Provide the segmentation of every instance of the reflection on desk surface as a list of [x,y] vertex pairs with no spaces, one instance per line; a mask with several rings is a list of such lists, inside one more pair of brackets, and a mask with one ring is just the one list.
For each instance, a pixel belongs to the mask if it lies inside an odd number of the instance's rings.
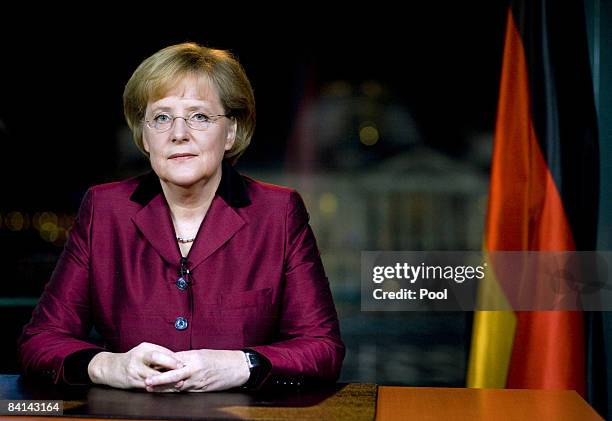
[[[60,387],[47,385],[14,375],[0,375],[0,400],[28,399],[47,400],[51,399],[64,400],[64,417],[143,419],[240,420],[314,420],[318,421],[337,420],[374,420],[378,421],[403,420],[435,421],[439,420],[468,421],[477,420],[540,421],[546,420],[565,421],[599,421],[604,420],[573,390],[534,390],[446,388],[378,386],[371,384],[336,384],[314,389],[270,390],[256,393],[230,392],[153,394],[142,391],[129,391],[100,387]],[[19,421],[43,421],[38,417],[14,417]],[[48,417],[51,421],[58,418]]]
[[0,375],[0,399],[5,400],[27,399],[50,400],[64,400],[64,416],[73,416],[107,418],[164,419],[184,419],[201,420],[220,419],[224,420],[241,419],[294,420],[309,419],[324,420],[333,419],[374,420],[376,401],[376,384],[337,384],[305,389],[282,390],[278,389],[270,389],[254,393],[247,393],[240,391],[232,391],[205,393],[171,393],[157,394],[136,390],[122,390],[96,386],[90,387],[77,387],[57,386],[44,383],[26,377],[13,375]]

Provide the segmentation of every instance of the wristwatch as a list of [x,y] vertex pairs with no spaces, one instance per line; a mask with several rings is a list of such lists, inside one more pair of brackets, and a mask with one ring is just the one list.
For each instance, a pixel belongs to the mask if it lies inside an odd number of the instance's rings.
[[250,372],[250,376],[246,383],[242,387],[246,389],[253,390],[258,389],[264,382],[271,370],[271,363],[266,357],[250,349],[243,349],[240,351],[244,352],[247,364]]

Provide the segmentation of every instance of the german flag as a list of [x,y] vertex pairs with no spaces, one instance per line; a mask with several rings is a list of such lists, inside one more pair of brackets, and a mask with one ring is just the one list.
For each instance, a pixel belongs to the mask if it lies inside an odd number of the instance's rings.
[[[596,244],[599,185],[599,160],[597,123],[586,35],[584,5],[579,1],[524,0],[511,2],[508,12],[496,126],[484,244],[485,251],[554,251],[595,250]],[[574,389],[584,396],[586,379],[584,318],[582,312],[545,311],[537,312],[492,311],[475,313],[467,387],[495,387],[549,389]]]

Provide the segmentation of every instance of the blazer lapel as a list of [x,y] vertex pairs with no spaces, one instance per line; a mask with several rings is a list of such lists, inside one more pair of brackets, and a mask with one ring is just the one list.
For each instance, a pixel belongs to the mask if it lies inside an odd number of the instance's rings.
[[236,209],[251,205],[244,179],[225,159],[222,163],[222,177],[219,186],[204,220],[201,225],[195,241],[188,255],[188,261],[191,269],[196,267],[233,237],[247,222]]
[[187,257],[190,268],[193,269],[196,267],[233,237],[235,233],[241,229],[246,223],[242,217],[218,195],[215,195],[190,251]]
[[134,223],[145,238],[165,261],[172,265],[179,265],[181,254],[176,239],[168,205],[162,193],[161,186],[159,180],[153,171],[144,176],[140,183],[132,195],[130,199],[144,206],[131,218]]

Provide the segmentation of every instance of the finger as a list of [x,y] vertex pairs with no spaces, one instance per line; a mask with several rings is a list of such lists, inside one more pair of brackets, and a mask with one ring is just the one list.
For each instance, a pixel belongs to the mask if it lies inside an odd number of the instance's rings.
[[139,377],[143,380],[143,384],[146,378],[154,376],[159,374],[161,372],[144,364],[138,371],[138,373]]
[[158,386],[154,387],[150,386],[146,386],[145,389],[147,392],[156,393],[177,393],[181,391],[173,386],[164,385],[162,386]]
[[181,390],[187,392],[205,392],[214,391],[216,387],[212,384],[200,384],[198,385],[194,384],[190,385],[186,384],[187,385],[183,386]]
[[165,354],[169,355],[173,354],[173,351],[167,348],[160,345],[155,344],[146,342],[144,342],[137,346],[142,348],[146,351],[158,351]]
[[146,387],[145,380],[147,378],[159,374],[159,372],[145,365],[140,363],[132,362],[125,370],[125,378],[127,383],[130,388],[138,388],[143,389]]
[[179,382],[173,385],[169,384],[170,385],[150,386],[145,386],[145,388],[148,392],[157,393],[164,393],[181,392],[184,384],[184,380]]
[[184,383],[180,389],[181,392],[207,392],[216,390],[218,385],[216,381],[212,378],[207,378],[206,380],[197,378],[195,374],[184,380]]
[[149,366],[153,366],[158,369],[163,368],[170,370],[181,368],[185,365],[183,362],[172,356],[161,353],[157,351],[152,351],[144,354],[143,359],[143,363]]
[[179,381],[187,379],[191,374],[189,367],[186,367],[178,369],[172,370],[159,374],[149,377],[145,381],[146,386],[155,386],[172,383],[178,383]]
[[183,391],[183,387],[186,381],[182,380],[174,384],[167,384],[156,386],[144,386],[148,391],[157,392],[157,391],[161,391],[165,392],[172,391],[180,392]]

